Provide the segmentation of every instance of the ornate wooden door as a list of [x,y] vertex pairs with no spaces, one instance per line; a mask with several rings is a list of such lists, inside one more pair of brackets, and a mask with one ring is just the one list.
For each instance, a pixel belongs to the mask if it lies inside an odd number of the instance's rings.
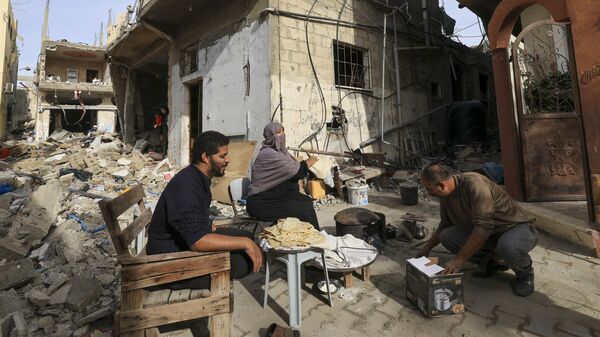
[[525,179],[525,199],[531,201],[586,200],[582,154],[581,117],[576,89],[577,83],[573,77],[571,45],[568,25],[545,21],[540,21],[525,28],[513,43],[512,54],[517,112],[517,118],[520,134],[522,167]]

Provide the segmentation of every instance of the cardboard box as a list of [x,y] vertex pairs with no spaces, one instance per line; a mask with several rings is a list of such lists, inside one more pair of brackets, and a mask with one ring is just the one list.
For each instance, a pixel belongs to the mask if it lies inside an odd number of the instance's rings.
[[406,297],[412,303],[427,317],[434,317],[460,313],[464,313],[464,302],[463,273],[444,275],[437,274],[444,269],[437,264],[438,258],[432,258],[422,257],[417,259],[409,259],[406,263]]

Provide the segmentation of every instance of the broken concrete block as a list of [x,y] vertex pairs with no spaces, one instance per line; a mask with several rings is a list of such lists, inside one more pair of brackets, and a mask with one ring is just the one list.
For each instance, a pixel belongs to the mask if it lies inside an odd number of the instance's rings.
[[44,281],[45,284],[49,285],[49,286],[46,292],[49,295],[51,295],[62,286],[70,280],[70,279],[66,274],[59,272],[50,272]]
[[129,174],[130,173],[128,169],[123,169],[112,173],[113,176],[117,178],[126,178]]
[[44,331],[44,333],[49,334],[53,332],[55,327],[55,322],[52,316],[45,316],[38,319],[38,329],[40,329]]
[[82,325],[92,323],[98,320],[113,314],[114,310],[110,307],[104,307],[82,318],[78,321],[77,320],[77,325]]
[[123,158],[121,158],[117,160],[117,165],[122,166],[127,166],[131,165],[132,161],[132,160],[127,159]]
[[60,288],[50,296],[49,304],[52,305],[61,305],[65,303],[71,289],[71,284],[67,283]]
[[33,262],[29,259],[23,259],[1,266],[0,267],[0,290],[2,290],[17,287],[24,284],[28,282],[35,277],[35,272]]
[[31,252],[29,257],[34,260],[43,260],[46,256],[50,247],[50,243],[47,242],[43,244],[43,245],[36,249]]
[[0,291],[0,317],[7,315],[13,312],[22,310],[26,310],[28,307],[27,303],[22,300],[19,294],[16,290],[12,289],[7,291]]
[[115,281],[116,277],[113,274],[109,273],[105,273],[97,275],[95,277],[103,286],[107,286],[111,284]]
[[89,331],[90,329],[89,325],[85,325],[77,329],[73,332],[73,335],[74,337],[87,336],[89,335]]
[[66,302],[67,307],[72,310],[82,310],[101,296],[103,289],[101,285],[97,280],[78,276],[74,276],[71,280],[71,288],[68,296]]
[[45,159],[45,161],[44,159],[45,164],[57,165],[68,162],[68,160],[67,155],[63,153],[64,154],[58,154]]
[[28,333],[27,324],[23,313],[17,311],[3,318],[0,322],[0,335],[10,337],[27,337]]
[[40,289],[40,288],[37,287],[32,289],[27,293],[27,297],[31,303],[38,307],[43,307],[47,305],[49,303],[50,299],[46,294],[45,292]]
[[9,209],[11,202],[12,204],[13,195],[9,193],[5,193],[7,194],[0,195],[0,209],[7,210]]
[[63,183],[71,183],[74,179],[74,173],[70,173],[63,175],[59,177],[59,181]]

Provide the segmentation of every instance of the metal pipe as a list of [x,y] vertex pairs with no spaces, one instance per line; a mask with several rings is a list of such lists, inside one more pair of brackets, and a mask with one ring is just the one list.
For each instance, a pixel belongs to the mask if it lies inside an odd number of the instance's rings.
[[288,147],[288,150],[308,153],[315,154],[326,155],[338,157],[351,158],[356,158],[360,157],[360,154],[353,155],[355,154],[341,153],[324,151],[320,151],[309,149],[290,147]]
[[380,127],[381,133],[381,137],[380,139],[382,143],[400,149],[397,146],[389,142],[384,139],[384,123],[385,101],[385,75],[386,53],[386,49],[387,27],[387,15],[388,14],[384,13],[383,39],[382,54],[382,71],[381,102],[381,122]]
[[[401,97],[401,86],[400,65],[398,51],[397,31],[396,22],[396,14],[395,16],[396,9],[392,13],[394,33],[394,58],[396,81],[396,105],[398,116],[398,124],[401,125],[403,120],[402,112]],[[400,163],[404,165],[404,152],[400,150]],[[402,133],[400,133],[398,140],[401,146],[401,137]]]

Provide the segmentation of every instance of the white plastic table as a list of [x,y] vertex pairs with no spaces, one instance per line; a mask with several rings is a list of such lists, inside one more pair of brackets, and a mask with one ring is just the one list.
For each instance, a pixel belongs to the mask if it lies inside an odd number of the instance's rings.
[[286,265],[287,273],[288,292],[289,302],[289,326],[293,329],[299,329],[301,324],[301,300],[300,291],[304,283],[302,268],[305,262],[320,256],[325,267],[323,268],[326,281],[329,305],[333,307],[333,302],[329,286],[329,278],[323,249],[315,248],[305,248],[307,249],[284,250],[278,250],[272,249],[267,252],[263,309],[266,307],[268,298],[268,291],[270,276],[270,263],[274,260],[282,262]]

